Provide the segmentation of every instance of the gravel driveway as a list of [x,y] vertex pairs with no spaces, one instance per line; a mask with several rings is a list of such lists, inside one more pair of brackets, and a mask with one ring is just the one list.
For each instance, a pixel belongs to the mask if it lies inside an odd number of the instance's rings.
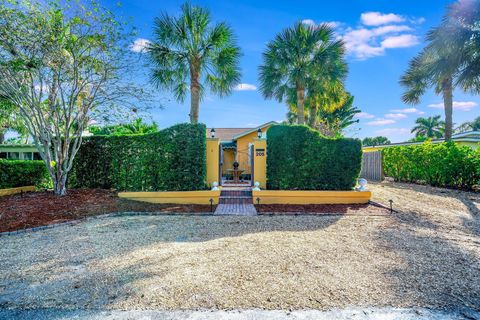
[[467,308],[480,310],[480,197],[474,194],[403,184],[371,185],[375,201],[386,203],[390,198],[399,212],[392,215],[215,217],[211,216],[136,216],[93,219],[73,226],[65,226],[43,231],[0,238],[0,309],[51,308],[117,310],[150,309],[172,310],[211,309],[315,309],[326,310],[351,307],[415,307],[448,310]]

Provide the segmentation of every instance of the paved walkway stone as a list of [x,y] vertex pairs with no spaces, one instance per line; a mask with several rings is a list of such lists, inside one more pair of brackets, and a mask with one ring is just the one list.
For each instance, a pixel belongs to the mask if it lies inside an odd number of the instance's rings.
[[224,187],[221,192],[219,203],[214,214],[219,215],[256,215],[257,212],[253,204],[252,191],[248,188],[234,188]]

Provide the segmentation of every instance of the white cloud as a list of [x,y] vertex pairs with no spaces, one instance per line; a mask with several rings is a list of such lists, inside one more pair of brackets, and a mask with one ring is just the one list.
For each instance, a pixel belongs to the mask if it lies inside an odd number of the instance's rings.
[[410,27],[406,25],[388,25],[386,26],[378,27],[370,30],[376,35],[381,35],[391,33],[395,33],[407,31],[412,31],[414,30]]
[[404,48],[413,46],[419,43],[419,40],[417,36],[410,34],[402,34],[404,35],[394,36],[388,37],[381,42],[381,47],[384,48]]
[[383,55],[386,49],[402,48],[414,46],[419,43],[418,37],[412,34],[398,34],[407,31],[413,31],[411,27],[404,25],[389,25],[371,29],[364,28],[352,29],[347,29],[342,38],[345,42],[347,51],[358,59],[362,60],[371,57]]
[[395,120],[387,119],[377,119],[369,122],[367,122],[367,125],[374,126],[380,126],[384,125],[391,124],[395,123]]
[[313,27],[317,25],[316,24],[314,20],[310,19],[306,19],[302,20],[302,23]]
[[[364,60],[371,57],[384,55],[387,49],[404,48],[414,46],[419,43],[419,38],[414,34],[417,18],[407,20],[405,17],[394,14],[384,14],[377,12],[368,12],[361,15],[361,20],[363,25],[353,28],[352,27],[341,30],[341,38],[345,41],[347,52],[351,55],[360,60]],[[394,24],[401,22],[403,24]]]
[[149,40],[141,38],[137,38],[130,47],[130,49],[134,52],[140,53],[145,51],[146,47],[151,43]]
[[385,114],[385,118],[396,119],[403,119],[407,118],[407,115],[403,113],[387,113],[389,114]]
[[314,20],[310,19],[305,19],[301,21],[302,23],[312,27],[316,27],[321,24],[326,24],[335,29],[343,25],[343,23],[338,21],[324,21],[317,23]]
[[241,83],[234,87],[235,92],[236,91],[253,91],[257,90],[257,87],[254,85],[245,83]]
[[361,20],[364,25],[369,26],[375,26],[387,24],[392,23],[397,23],[405,21],[405,17],[395,14],[391,13],[385,14],[378,12],[366,12],[361,14]]
[[411,20],[412,23],[417,24],[422,24],[427,20],[423,17],[422,17],[415,19]]
[[360,112],[355,115],[356,118],[365,119],[370,119],[375,117],[375,116],[366,112]]
[[426,113],[415,108],[405,108],[403,109],[394,109],[390,110],[391,112],[398,113],[408,113],[424,114]]
[[[469,111],[475,107],[478,106],[478,103],[471,101],[463,101],[465,102],[457,101],[453,101],[453,108],[457,110],[465,111]],[[437,108],[442,109],[444,108],[444,104],[442,103],[437,103],[435,104],[429,104],[428,107],[433,108]]]
[[386,128],[384,129],[376,130],[374,135],[385,136],[390,140],[395,143],[396,142],[402,142],[408,140],[412,135],[409,128]]

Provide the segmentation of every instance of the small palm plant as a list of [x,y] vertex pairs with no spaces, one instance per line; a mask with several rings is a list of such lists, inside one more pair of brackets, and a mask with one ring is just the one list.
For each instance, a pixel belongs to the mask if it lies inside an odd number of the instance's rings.
[[184,3],[181,8],[182,14],[177,18],[164,13],[160,17],[155,19],[154,41],[146,48],[153,64],[151,80],[158,88],[164,88],[172,91],[177,101],[183,102],[189,90],[191,95],[190,123],[198,123],[200,101],[207,86],[213,93],[223,96],[230,94],[233,88],[240,81],[239,59],[241,54],[234,35],[230,27],[223,23],[212,24],[209,11],[203,8]]
[[443,137],[445,130],[445,122],[440,120],[441,118],[440,114],[435,116],[426,118],[421,117],[416,119],[416,127],[412,128],[411,133],[415,133],[416,137],[435,138],[439,138]]
[[345,49],[343,41],[335,39],[333,30],[327,23],[316,26],[307,25],[303,23],[297,23],[292,27],[288,28],[281,32],[268,44],[263,56],[263,63],[259,69],[260,89],[265,98],[274,98],[281,102],[289,98],[291,90],[295,90],[295,95],[298,124],[305,124],[305,110],[304,106],[306,93],[317,81],[335,81],[346,77],[347,67],[343,60]]

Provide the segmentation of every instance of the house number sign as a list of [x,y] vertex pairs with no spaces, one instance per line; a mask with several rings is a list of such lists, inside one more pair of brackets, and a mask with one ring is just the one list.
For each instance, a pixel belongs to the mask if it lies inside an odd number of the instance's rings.
[[265,149],[256,149],[256,156],[265,156]]

